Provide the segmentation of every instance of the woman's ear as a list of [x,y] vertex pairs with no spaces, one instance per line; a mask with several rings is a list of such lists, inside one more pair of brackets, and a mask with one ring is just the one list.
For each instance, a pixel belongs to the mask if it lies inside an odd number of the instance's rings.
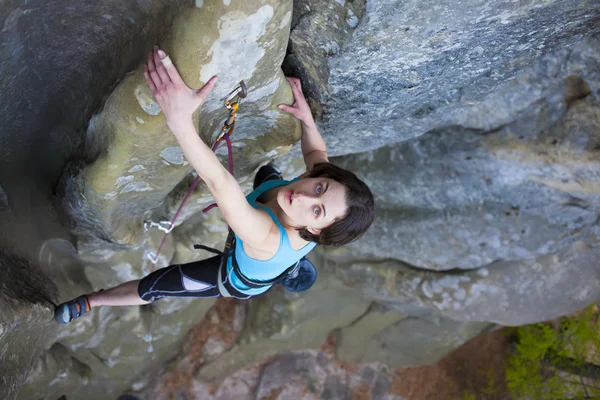
[[321,231],[321,229],[313,228],[306,228],[307,231],[314,235],[319,235]]

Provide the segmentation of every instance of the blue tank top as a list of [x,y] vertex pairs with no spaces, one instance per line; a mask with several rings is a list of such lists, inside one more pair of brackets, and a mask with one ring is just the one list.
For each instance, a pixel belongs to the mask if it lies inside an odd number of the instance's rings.
[[[276,187],[283,186],[296,181],[298,178],[291,181],[281,180],[272,180],[264,182],[246,197],[247,200],[252,207],[259,209],[263,209],[268,213],[279,228],[281,237],[279,247],[276,253],[271,259],[262,261],[251,258],[244,252],[242,240],[236,235],[235,255],[240,269],[244,276],[250,279],[260,281],[267,281],[275,278],[311,251],[316,245],[316,243],[309,243],[297,251],[293,249],[289,240],[287,233],[272,211],[266,207],[256,203],[257,198],[265,192]],[[230,282],[236,289],[243,293],[251,295],[256,295],[264,292],[269,289],[271,285],[259,288],[247,288],[232,270],[232,258],[227,259],[227,274]]]

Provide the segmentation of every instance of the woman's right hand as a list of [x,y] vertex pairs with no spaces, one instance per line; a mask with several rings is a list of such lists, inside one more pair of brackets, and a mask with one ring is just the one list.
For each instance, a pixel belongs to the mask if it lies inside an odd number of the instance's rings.
[[295,101],[291,106],[283,104],[279,105],[280,109],[291,114],[299,120],[304,126],[311,126],[315,125],[315,122],[308,104],[302,92],[301,82],[298,78],[286,77],[291,87]]
[[198,90],[194,90],[190,88],[184,83],[177,70],[167,55],[158,46],[154,46],[153,52],[149,53],[147,63],[144,68],[144,75],[147,83],[152,92],[165,117],[170,129],[176,134],[185,127],[186,131],[191,121],[192,115],[200,106],[208,96],[213,89],[217,80],[217,76],[213,76],[203,87]]

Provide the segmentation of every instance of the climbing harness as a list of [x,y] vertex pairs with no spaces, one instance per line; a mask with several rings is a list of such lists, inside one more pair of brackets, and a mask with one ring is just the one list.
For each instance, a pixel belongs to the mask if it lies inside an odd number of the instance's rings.
[[[247,94],[247,89],[243,79],[239,84],[225,99],[225,107],[230,111],[220,132],[211,148],[214,153],[224,139],[227,143],[228,155],[228,170],[233,176],[233,160],[232,147],[230,137],[233,133],[235,125],[235,120],[241,99],[246,98]],[[143,226],[146,232],[155,227],[165,232],[162,240],[155,254],[144,248],[146,255],[152,263],[152,272],[154,272],[158,258],[169,234],[173,229],[178,218],[183,208],[200,180],[198,175],[192,183],[188,191],[171,222],[165,221],[155,222],[151,220],[144,221]],[[150,309],[148,305],[146,308],[146,332],[144,339],[148,344],[147,350],[150,357],[150,364],[152,367],[153,338],[152,334]],[[205,213],[216,206],[216,204],[212,204],[201,211]]]
[[236,241],[234,232],[230,229],[226,242],[224,251],[222,251],[203,245],[194,244],[194,249],[202,249],[222,256],[217,279],[218,287],[220,294],[224,297],[233,297],[226,288],[224,284],[224,275],[223,270],[226,266],[227,261],[231,256],[232,262],[232,270],[241,281],[245,285],[250,288],[261,288],[274,285],[280,283],[287,278],[291,278],[298,272],[300,265],[300,259],[278,276],[267,281],[260,281],[249,278],[240,270],[234,250]]

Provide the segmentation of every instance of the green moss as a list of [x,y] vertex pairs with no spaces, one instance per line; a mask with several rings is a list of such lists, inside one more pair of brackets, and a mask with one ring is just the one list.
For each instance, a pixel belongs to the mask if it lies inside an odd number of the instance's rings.
[[596,306],[592,306],[574,316],[562,318],[552,325],[545,322],[517,328],[517,341],[514,352],[509,358],[506,374],[507,384],[514,398],[547,399],[562,399],[583,396],[590,398],[600,395],[600,368],[592,357],[600,346],[600,334],[598,320],[598,312]]

